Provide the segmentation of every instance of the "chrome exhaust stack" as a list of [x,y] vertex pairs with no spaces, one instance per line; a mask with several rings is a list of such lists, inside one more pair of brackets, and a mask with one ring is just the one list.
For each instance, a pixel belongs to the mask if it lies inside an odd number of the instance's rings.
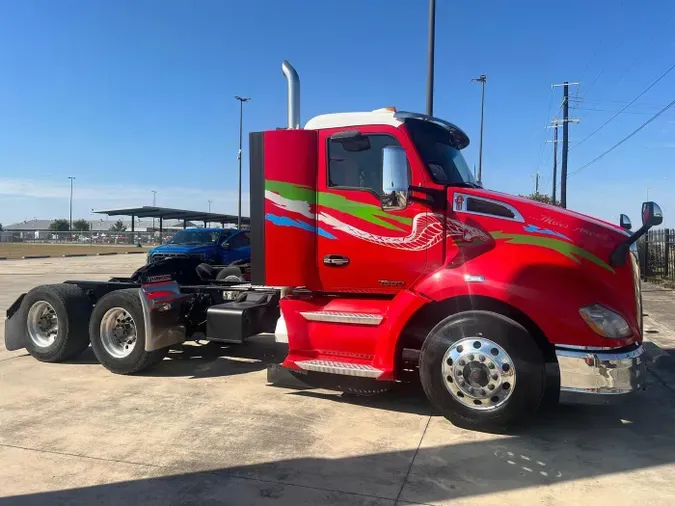
[[295,69],[288,61],[284,60],[282,64],[282,72],[286,78],[288,87],[288,129],[300,129],[300,84],[299,77]]

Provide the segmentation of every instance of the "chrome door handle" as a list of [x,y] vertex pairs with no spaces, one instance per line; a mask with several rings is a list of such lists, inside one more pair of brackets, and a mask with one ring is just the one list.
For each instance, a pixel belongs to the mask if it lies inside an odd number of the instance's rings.
[[349,258],[339,255],[332,254],[324,256],[323,261],[324,265],[332,267],[340,267],[348,265],[350,261]]

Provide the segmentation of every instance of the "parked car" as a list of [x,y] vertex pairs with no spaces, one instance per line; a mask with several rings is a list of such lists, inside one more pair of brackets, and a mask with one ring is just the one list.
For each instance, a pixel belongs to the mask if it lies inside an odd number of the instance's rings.
[[179,231],[174,235],[168,243],[151,249],[148,254],[148,263],[165,258],[176,257],[198,257],[202,262],[214,265],[228,265],[234,262],[250,259],[250,242],[249,231],[241,231],[232,229],[212,228],[192,228]]

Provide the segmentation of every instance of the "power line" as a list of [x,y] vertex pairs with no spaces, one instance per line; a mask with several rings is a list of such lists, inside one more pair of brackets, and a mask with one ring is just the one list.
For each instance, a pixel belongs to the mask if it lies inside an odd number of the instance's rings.
[[674,100],[666,106],[653,116],[642,124],[636,129],[628,135],[604,152],[586,164],[580,167],[571,173],[568,178],[580,172],[591,165],[595,163],[615,149],[628,140],[660,116],[674,105],[675,105],[675,100]]
[[625,106],[611,117],[604,123],[581,141],[570,148],[573,149],[583,143],[602,129],[617,117],[631,105],[639,99],[659,82],[674,69],[675,69],[675,65],[673,65],[667,70],[644,90]]
[[[650,115],[654,114],[654,111],[620,111],[597,108],[571,107],[572,109],[581,111],[600,112],[608,112],[612,113],[616,112],[619,114],[646,115]],[[658,107],[663,107],[662,105]]]

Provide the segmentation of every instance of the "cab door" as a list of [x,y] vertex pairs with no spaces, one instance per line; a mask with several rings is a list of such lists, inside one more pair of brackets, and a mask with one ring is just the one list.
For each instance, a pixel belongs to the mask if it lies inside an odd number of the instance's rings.
[[413,185],[422,184],[423,174],[413,155],[412,145],[403,131],[391,126],[360,126],[350,128],[324,130],[319,133],[319,174],[317,184],[317,260],[322,288],[326,291],[357,291],[390,293],[409,287],[427,268],[427,251],[429,244],[425,236],[429,222],[430,210],[425,204],[410,199],[404,209],[382,209],[382,151],[385,146],[399,146],[404,148],[408,157],[409,179]]
[[242,232],[236,233],[228,238],[223,242],[223,246],[221,259],[223,264],[228,264],[238,260],[241,260],[250,258],[250,235],[248,231],[244,231]]

